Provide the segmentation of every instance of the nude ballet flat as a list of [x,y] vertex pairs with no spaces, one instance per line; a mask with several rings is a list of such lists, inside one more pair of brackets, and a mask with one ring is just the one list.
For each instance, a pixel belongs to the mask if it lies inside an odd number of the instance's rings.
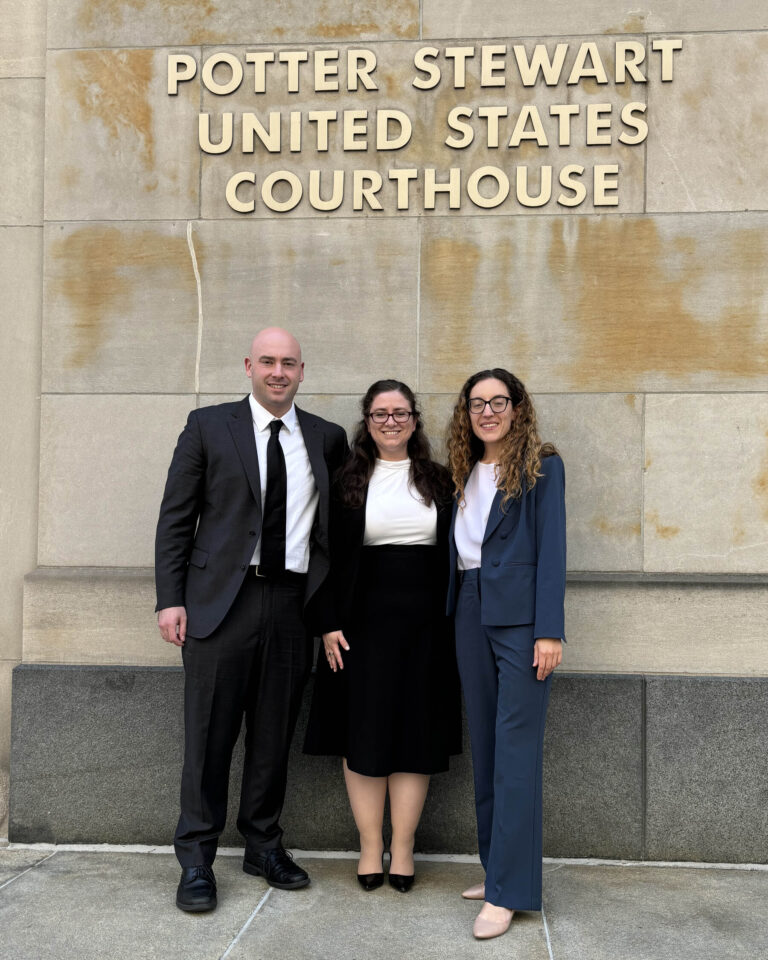
[[473,933],[474,937],[479,940],[491,939],[503,935],[508,930],[514,915],[514,910],[506,920],[498,921],[489,920],[479,916],[474,920]]
[[461,895],[464,899],[473,900],[485,900],[485,886],[484,881],[468,888],[461,893]]

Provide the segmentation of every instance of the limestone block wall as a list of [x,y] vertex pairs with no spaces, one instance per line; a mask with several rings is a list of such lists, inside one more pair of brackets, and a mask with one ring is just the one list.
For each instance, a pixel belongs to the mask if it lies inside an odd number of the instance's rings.
[[0,123],[5,132],[0,145],[0,168],[3,180],[0,201],[0,352],[2,356],[0,451],[2,478],[0,482],[0,537],[2,544],[0,587],[0,836],[7,834],[8,813],[12,670],[22,660],[22,603],[23,577],[36,566],[39,438],[40,356],[42,297],[43,228],[43,174],[44,152],[43,106],[45,91],[45,2],[35,0],[23,5],[2,0],[0,7]]
[[[14,665],[160,667],[179,665],[177,651],[160,642],[154,622],[150,567],[155,519],[170,454],[189,408],[245,394],[242,360],[254,330],[278,322],[299,336],[307,360],[302,404],[350,428],[363,390],[379,376],[397,376],[416,388],[438,450],[458,386],[475,369],[502,364],[517,372],[535,396],[544,436],[555,441],[567,462],[570,572],[566,668],[572,675],[665,676],[674,692],[685,675],[762,683],[768,598],[768,125],[762,108],[768,72],[768,15],[760,2],[659,2],[652,11],[621,0],[510,4],[495,0],[401,0],[388,4],[335,0],[317,4],[164,0],[38,0],[22,5],[1,1],[0,79],[6,136],[0,148],[5,187],[0,204],[5,404],[0,439],[6,466],[0,497],[4,543],[0,614],[0,835],[4,834]],[[499,146],[486,146],[476,114],[471,146],[446,148],[445,118],[453,109],[483,105],[499,117]],[[231,75],[223,60],[204,84],[204,65],[223,53],[248,66],[247,54],[275,55],[265,93],[255,95],[252,72],[231,95],[211,92]],[[560,77],[525,88],[516,73],[515,44],[531,51],[569,45]],[[285,114],[279,150],[242,151],[243,113]],[[376,151],[374,110],[398,110],[412,121],[412,139],[397,151]],[[442,81],[429,91],[414,86],[414,57],[434,47]],[[375,57],[374,88],[348,89],[350,57],[362,51]],[[233,114],[233,148],[219,154],[199,149],[197,117],[209,115],[211,145],[226,137],[224,112]],[[547,187],[541,164],[553,167],[553,198],[537,207],[517,201],[516,167],[528,166],[527,195],[533,199]],[[646,103],[647,138],[620,143],[622,110]],[[569,163],[585,167],[583,200],[572,206],[556,178]],[[531,137],[535,120],[518,130],[520,146],[506,147],[522,109],[537,106],[548,146]],[[632,45],[642,75],[615,82],[619,42]],[[185,58],[196,74],[168,95],[169,57]],[[653,705],[656,731],[675,728],[656,694],[630,721],[637,727]],[[314,149],[318,126],[308,113],[335,110],[327,151]],[[498,178],[470,179],[483,166],[507,172],[511,197],[494,207]],[[565,144],[550,104],[579,107]],[[342,131],[342,111],[368,110],[367,132]],[[338,66],[339,90],[315,90],[322,62]],[[293,93],[279,56],[304,52]],[[472,48],[460,87],[447,48]],[[255,175],[233,193],[241,213],[227,199],[226,182],[240,171]],[[354,171],[382,175],[381,189],[367,196]],[[594,165],[617,165],[604,186],[590,178]],[[290,112],[301,114],[301,150],[291,141]],[[17,823],[29,823],[33,792],[26,790]],[[322,170],[318,205],[310,203],[312,170]],[[453,167],[462,183],[454,198],[443,188]],[[585,43],[584,77],[567,81]],[[260,191],[271,173],[279,176],[271,195],[272,209]],[[671,79],[662,80],[662,49],[669,53]],[[344,193],[336,200],[332,171],[339,171]],[[609,79],[589,73],[599,60]]]

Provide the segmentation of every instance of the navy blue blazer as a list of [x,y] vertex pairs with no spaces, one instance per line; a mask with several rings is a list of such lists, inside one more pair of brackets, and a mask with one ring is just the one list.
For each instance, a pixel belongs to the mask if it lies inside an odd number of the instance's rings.
[[[501,509],[502,491],[497,492],[492,504],[481,550],[480,584],[481,606],[481,624],[488,626],[509,626],[533,624],[533,638],[564,638],[564,602],[566,563],[565,483],[563,462],[557,454],[542,459],[540,477],[531,491],[524,488],[520,498],[511,500]],[[449,615],[454,613],[458,586],[457,567],[458,556],[454,536],[458,505],[454,503],[449,542],[451,564],[447,611]]]

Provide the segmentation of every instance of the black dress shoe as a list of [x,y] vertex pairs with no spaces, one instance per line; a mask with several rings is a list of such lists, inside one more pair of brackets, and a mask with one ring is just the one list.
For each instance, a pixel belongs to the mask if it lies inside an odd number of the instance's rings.
[[357,879],[359,884],[365,891],[369,892],[379,888],[383,885],[384,874],[383,871],[364,875],[357,874]]
[[415,875],[402,875],[389,873],[389,885],[402,894],[410,891],[415,879]]
[[308,885],[310,881],[309,875],[293,861],[292,856],[283,847],[278,847],[251,854],[246,854],[243,864],[243,870],[248,874],[264,877],[271,886],[280,889],[297,889]]
[[199,865],[193,867],[183,868],[177,891],[176,904],[179,909],[188,912],[203,912],[214,909],[217,905],[216,890],[216,881],[212,870],[209,866]]

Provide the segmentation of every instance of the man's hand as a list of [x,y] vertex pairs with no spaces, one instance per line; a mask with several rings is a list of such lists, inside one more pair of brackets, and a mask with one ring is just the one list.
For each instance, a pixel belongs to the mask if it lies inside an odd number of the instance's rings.
[[164,640],[180,647],[183,646],[186,638],[187,616],[185,606],[165,608],[158,612],[158,626]]

